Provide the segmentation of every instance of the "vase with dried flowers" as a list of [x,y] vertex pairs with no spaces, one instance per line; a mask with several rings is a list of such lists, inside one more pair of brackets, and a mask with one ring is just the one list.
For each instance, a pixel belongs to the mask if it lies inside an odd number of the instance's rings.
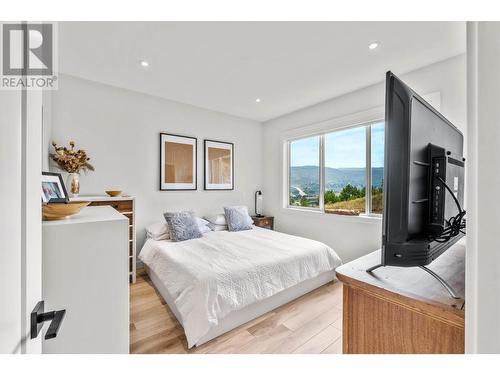
[[67,186],[73,197],[77,197],[79,193],[80,189],[79,177],[81,171],[94,171],[94,167],[89,162],[90,159],[87,155],[84,149],[75,150],[75,142],[70,140],[69,144],[70,148],[58,146],[54,141],[52,145],[55,151],[50,154],[51,159],[55,162],[58,168],[68,173]]

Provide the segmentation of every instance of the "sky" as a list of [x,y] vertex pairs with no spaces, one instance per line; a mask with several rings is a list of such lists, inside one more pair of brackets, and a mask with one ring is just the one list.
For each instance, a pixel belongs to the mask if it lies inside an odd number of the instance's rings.
[[371,158],[373,167],[383,167],[384,165],[384,123],[382,122],[373,125],[372,127],[371,142],[372,154]]
[[[365,144],[366,140],[365,127],[354,128],[330,133],[325,136],[325,163],[326,167],[335,168],[364,168],[366,161],[366,151]],[[291,166],[319,165],[319,137],[317,136],[291,142]],[[383,122],[372,125],[372,167],[383,167],[384,157],[384,131]]]

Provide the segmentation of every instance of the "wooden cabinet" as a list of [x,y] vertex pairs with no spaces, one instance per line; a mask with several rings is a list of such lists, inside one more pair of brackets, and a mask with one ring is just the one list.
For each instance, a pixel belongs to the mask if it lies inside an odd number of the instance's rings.
[[[439,282],[422,269],[418,268],[385,267],[377,269],[371,273],[367,273],[366,269],[380,262],[380,250],[336,268],[337,276],[343,283],[343,352],[362,354],[406,354],[427,353],[431,354],[444,353],[456,354],[464,353],[464,316],[465,302],[463,298],[457,299],[452,298]],[[462,239],[427,267],[445,279],[462,297],[465,290],[465,245]]]
[[89,206],[110,206],[128,218],[129,222],[127,241],[128,241],[128,261],[127,261],[130,283],[136,283],[136,242],[135,219],[135,201],[134,197],[128,196],[113,197],[103,196],[80,196],[75,198],[70,198],[71,201],[89,201],[91,202]]
[[268,216],[259,217],[255,216],[252,216],[253,222],[254,220],[254,225],[264,228],[274,230],[274,217]]

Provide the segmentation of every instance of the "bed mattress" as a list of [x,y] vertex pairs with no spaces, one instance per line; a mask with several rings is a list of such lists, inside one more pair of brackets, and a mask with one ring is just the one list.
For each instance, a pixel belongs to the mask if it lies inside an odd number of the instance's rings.
[[[220,330],[220,335],[229,326],[252,319],[256,312],[277,307],[275,303],[285,303],[316,287],[334,278],[334,269],[341,264],[340,258],[331,248],[320,242],[256,227],[252,230],[237,232],[220,231],[206,233],[202,238],[180,242],[147,240],[139,256],[151,273],[153,281],[184,328],[189,347],[205,342]],[[293,287],[291,294],[281,293]],[[243,314],[243,320],[238,318],[239,311]],[[254,309],[250,307],[260,305],[261,308]]]

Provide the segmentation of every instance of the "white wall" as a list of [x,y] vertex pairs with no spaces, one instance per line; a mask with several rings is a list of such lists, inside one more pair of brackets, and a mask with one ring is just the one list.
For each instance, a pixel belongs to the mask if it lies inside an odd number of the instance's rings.
[[[282,134],[304,126],[384,106],[385,83],[377,84],[327,101],[264,123],[264,158],[263,181],[264,209],[265,213],[274,215],[277,230],[318,240],[326,243],[336,250],[344,261],[349,261],[380,247],[381,235],[381,219],[356,218],[297,211],[283,208],[282,190],[283,186],[283,149],[281,140]],[[466,70],[465,55],[461,55],[400,76],[408,84],[418,93],[427,94],[439,91],[441,96],[440,110],[445,116],[465,133],[466,129]]]
[[52,91],[44,91],[42,94],[42,113],[43,111],[42,120],[42,170],[45,171],[49,170],[51,165],[49,159],[49,152],[51,152],[52,133],[51,129],[52,123],[51,114],[52,116],[52,108],[51,104],[52,96]]
[[[253,211],[253,193],[261,188],[262,174],[262,127],[260,123],[231,116],[134,92],[65,75],[59,75],[59,89],[52,92],[51,109],[51,139],[61,144],[72,140],[87,151],[96,170],[81,177],[81,194],[104,194],[104,190],[119,189],[136,197],[138,250],[142,247],[145,226],[163,219],[161,214],[167,210],[194,209],[198,215],[223,212],[223,205],[246,204]],[[165,132],[198,137],[198,191],[159,191],[159,132]],[[235,191],[203,191],[203,142],[204,138],[232,142],[235,146]]]
[[467,190],[468,208],[467,233],[466,286],[466,353],[500,353],[500,326],[498,322],[500,307],[500,253],[498,243],[498,212],[500,212],[500,201],[496,198],[500,181],[499,167],[500,163],[499,147],[500,143],[500,88],[498,84],[500,77],[500,22],[469,22],[467,26],[468,76],[468,129],[469,133],[468,144],[469,148]]

